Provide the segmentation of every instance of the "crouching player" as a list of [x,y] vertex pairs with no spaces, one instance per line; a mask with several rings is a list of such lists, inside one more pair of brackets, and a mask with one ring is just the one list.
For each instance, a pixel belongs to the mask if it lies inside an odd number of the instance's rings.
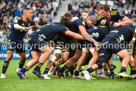
[[[119,75],[121,77],[128,77],[130,76],[126,74],[126,68],[128,65],[131,58],[126,48],[122,47],[121,45],[124,43],[128,44],[128,42],[130,42],[132,38],[133,32],[134,34],[135,27],[132,25],[128,25],[130,26],[122,26],[114,28],[111,28],[111,30],[106,36],[103,40],[101,45],[99,57],[99,62],[96,64],[95,64],[91,67],[84,71],[83,72],[84,76],[86,80],[93,80],[91,79],[92,77],[91,78],[90,73],[98,69],[100,69],[107,65],[107,64],[113,53],[117,54],[121,59],[122,57],[122,62],[121,69]],[[132,71],[135,72],[136,75],[136,70]],[[112,75],[112,72],[111,73]]]

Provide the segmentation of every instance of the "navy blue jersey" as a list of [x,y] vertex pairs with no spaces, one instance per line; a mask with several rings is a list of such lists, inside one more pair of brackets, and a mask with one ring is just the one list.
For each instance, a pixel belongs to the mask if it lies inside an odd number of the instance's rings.
[[71,28],[72,26],[71,31],[77,32],[75,33],[80,33],[79,26],[84,26],[87,30],[89,28],[86,23],[86,21],[82,18],[76,20],[71,22]]
[[123,42],[128,42],[132,40],[130,39],[132,39],[135,28],[132,24],[125,26],[113,27],[111,28],[109,33],[106,35],[106,38],[115,39],[120,43]]
[[100,42],[104,39],[102,38],[106,38],[105,37],[109,32],[109,28],[105,26],[95,26],[93,27],[88,29],[87,32],[91,35],[92,34],[94,39],[99,42]]
[[69,43],[70,43],[70,42],[72,38],[73,37],[70,37],[66,35],[62,35],[58,37],[58,41],[65,43],[63,44]]
[[109,20],[116,22],[118,22],[118,20],[122,20],[125,16],[119,13],[119,12],[112,11],[110,12],[111,16],[111,19]]
[[65,32],[69,29],[60,23],[54,22],[55,23],[50,23],[45,25],[36,31],[31,34],[31,36],[30,34],[31,38],[39,37],[46,41],[53,40],[54,38],[59,36],[65,33]]
[[91,15],[95,15],[97,19],[97,24],[95,25],[99,25],[102,19],[106,19],[101,15],[99,14],[94,10],[91,12],[95,12],[88,15],[90,16]]
[[99,15],[99,14],[95,12],[95,15],[97,19],[97,24],[94,25],[99,25],[100,24],[102,19],[106,19],[101,15]]
[[15,39],[22,40],[24,37],[26,33],[26,31],[21,31],[14,28],[14,24],[18,24],[23,27],[28,27],[36,24],[32,21],[24,22],[22,18],[23,17],[17,17],[14,21],[12,25],[11,32],[9,36],[9,39]]

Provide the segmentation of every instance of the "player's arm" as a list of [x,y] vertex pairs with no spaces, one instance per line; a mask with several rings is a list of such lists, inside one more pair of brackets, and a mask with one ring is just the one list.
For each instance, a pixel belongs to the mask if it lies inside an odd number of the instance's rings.
[[66,30],[65,33],[65,35],[67,35],[76,39],[83,40],[85,40],[85,38],[81,35],[77,33],[75,33],[69,30]]
[[14,25],[15,30],[16,29],[21,31],[25,31],[31,29],[32,29],[33,26],[28,27],[24,27],[16,23]]
[[39,25],[33,21],[30,21],[31,27],[33,24],[33,30],[36,30],[40,28],[41,27],[43,27]]
[[100,24],[104,26],[110,27],[115,23],[113,21],[109,21],[109,20],[104,19],[100,21],[102,22]]
[[[79,29],[83,37],[87,40],[94,43],[96,46],[98,43],[93,39],[94,38],[90,36],[86,31],[85,27],[81,25],[80,24]],[[99,46],[100,45],[98,45],[98,46]]]
[[125,16],[122,20],[121,22],[118,22],[114,24],[114,27],[117,27],[123,25],[128,25],[132,23],[133,23],[133,21],[129,19],[129,18]]
[[35,31],[36,30],[42,27],[43,26],[41,26],[37,24],[35,24],[32,29]]
[[42,26],[39,25],[35,23],[33,28],[38,29],[42,27]]

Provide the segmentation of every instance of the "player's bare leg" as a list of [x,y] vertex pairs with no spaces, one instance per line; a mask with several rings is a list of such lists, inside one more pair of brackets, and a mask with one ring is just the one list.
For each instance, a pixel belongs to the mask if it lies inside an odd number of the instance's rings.
[[13,51],[11,50],[7,50],[7,56],[5,60],[4,61],[2,70],[1,77],[2,78],[6,78],[5,74],[8,68],[9,64],[10,61],[13,55]]

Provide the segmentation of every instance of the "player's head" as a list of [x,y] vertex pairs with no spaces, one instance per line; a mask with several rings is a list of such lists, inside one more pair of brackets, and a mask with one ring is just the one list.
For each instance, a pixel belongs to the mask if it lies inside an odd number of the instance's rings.
[[100,11],[100,9],[102,4],[100,4],[96,7],[95,11],[99,14],[101,14]]
[[104,4],[100,6],[100,9],[101,15],[105,17],[109,15],[108,14],[110,10],[110,8],[108,4]]
[[29,20],[31,20],[33,16],[33,10],[31,8],[27,8],[23,10],[23,15]]
[[86,19],[88,16],[88,12],[84,10],[81,15],[82,18]]
[[91,27],[95,25],[96,23],[97,25],[97,19],[95,15],[90,15],[92,16],[88,16],[86,20],[86,22],[89,28],[90,27]]
[[71,13],[67,12],[66,13],[65,12],[63,16],[68,18],[68,19],[71,23],[72,17]]
[[70,26],[69,25],[72,19],[72,17],[71,13],[68,12],[64,14],[61,18],[60,24],[61,23],[66,26]]

